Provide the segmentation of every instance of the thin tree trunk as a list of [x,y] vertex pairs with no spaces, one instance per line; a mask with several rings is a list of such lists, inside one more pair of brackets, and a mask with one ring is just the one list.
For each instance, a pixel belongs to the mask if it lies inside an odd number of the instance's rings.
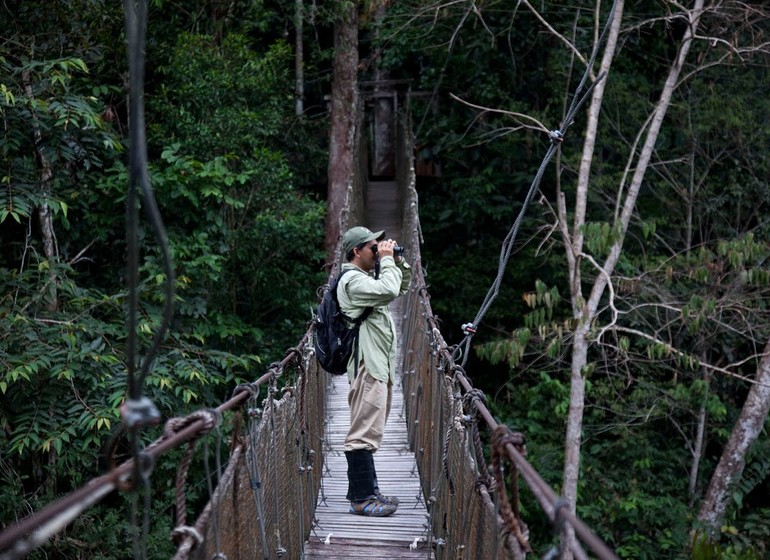
[[304,111],[304,76],[303,33],[303,0],[295,0],[295,112],[297,116],[301,116]]
[[[570,403],[566,435],[562,495],[568,503],[571,512],[576,513],[577,491],[579,475],[582,432],[582,424],[585,402],[585,381],[583,373],[587,360],[589,342],[588,337],[589,326],[593,314],[585,308],[581,285],[580,260],[584,240],[583,227],[585,220],[590,172],[593,156],[600,112],[607,80],[598,83],[593,91],[588,113],[585,138],[579,173],[572,235],[571,240],[567,239],[568,262],[570,269],[570,287],[573,315],[578,321],[572,348],[572,358],[570,374]],[[624,0],[618,0],[600,67],[601,72],[608,73],[615,55],[624,7]],[[572,559],[571,546],[564,546],[563,559]],[[574,534],[569,527],[565,536],[567,543],[574,541]],[[563,213],[561,219],[566,225],[566,214],[564,206],[560,205]]]
[[[571,273],[571,290],[573,294],[573,311],[578,324],[574,335],[570,376],[571,385],[565,448],[564,482],[562,492],[572,511],[576,511],[577,493],[581,452],[582,424],[585,402],[585,381],[583,377],[584,369],[588,362],[589,326],[594,320],[602,298],[621,254],[624,238],[634,210],[636,201],[658,137],[662,123],[669,106],[702,13],[704,0],[696,0],[694,8],[686,14],[690,24],[685,32],[676,58],[669,72],[653,115],[624,201],[622,210],[615,225],[618,236],[594,282],[587,302],[582,296],[579,270],[583,239],[580,229],[584,223],[589,171],[593,148],[591,144],[597,130],[591,115],[597,115],[601,104],[603,91],[594,93],[589,113],[589,129],[586,134],[586,145],[591,148],[584,150],[579,181],[572,243],[568,245],[568,250],[572,250],[576,263]],[[602,69],[609,68],[618,34],[623,5],[620,1],[616,7],[616,12],[602,64]],[[571,548],[567,547],[563,559],[572,560]],[[570,543],[574,538],[574,533],[568,532],[567,537]]]
[[698,412],[696,434],[693,450],[692,452],[693,458],[691,465],[688,489],[690,498],[689,505],[692,506],[695,501],[700,461],[702,457],[706,431],[707,415],[706,405],[709,395],[711,375],[708,370],[704,370],[703,377],[706,384],[706,391],[704,395]]
[[328,259],[331,261],[338,241],[341,235],[341,220],[348,186],[353,178],[354,168],[354,145],[358,99],[358,82],[357,78],[358,56],[358,2],[340,2],[339,7],[340,13],[335,25],[335,45],[333,67],[329,153],[327,208],[325,246]]
[[726,510],[732,498],[732,491],[742,476],[745,466],[745,455],[760,434],[770,410],[770,341],[768,341],[758,368],[755,382],[749,392],[740,415],[726,444],[717,467],[713,474],[697,518],[704,526],[710,538],[718,536]]
[[[49,264],[49,285],[47,291],[50,298],[47,304],[48,310],[52,312],[58,310],[58,302],[56,276],[54,264],[58,257],[58,250],[53,219],[53,213],[48,203],[52,193],[53,170],[50,162],[43,148],[43,139],[38,119],[36,113],[31,110],[33,134],[36,154],[41,168],[40,177],[40,189],[43,201],[37,208],[40,225],[44,254]],[[22,73],[22,79],[26,93],[29,99],[34,99],[29,70]]]

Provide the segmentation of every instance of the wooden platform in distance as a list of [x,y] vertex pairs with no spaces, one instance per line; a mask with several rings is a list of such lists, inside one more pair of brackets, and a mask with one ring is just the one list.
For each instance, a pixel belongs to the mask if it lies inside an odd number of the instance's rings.
[[370,181],[367,187],[365,223],[360,225],[364,225],[373,231],[385,230],[386,238],[392,238],[401,243],[401,214],[402,210],[398,198],[398,187],[395,181]]
[[[403,392],[400,382],[401,372],[397,370],[397,382],[394,387],[392,409],[387,422],[382,446],[374,456],[380,490],[383,494],[398,497],[401,503],[395,514],[380,518],[349,514],[349,503],[345,498],[347,490],[347,462],[342,448],[349,427],[348,386],[347,376],[336,376],[331,379],[329,407],[329,421],[326,432],[325,466],[316,514],[316,521],[305,547],[305,560],[336,560],[366,558],[379,558],[391,560],[414,559],[432,560],[434,556],[429,541],[429,519],[419,482],[419,474],[414,456],[409,447],[403,405]],[[396,186],[394,182],[370,183],[366,226],[373,230],[385,229],[387,237],[400,240],[400,211],[396,198]],[[390,305],[398,333],[401,333],[401,300],[397,300]],[[324,544],[328,536],[329,544]]]

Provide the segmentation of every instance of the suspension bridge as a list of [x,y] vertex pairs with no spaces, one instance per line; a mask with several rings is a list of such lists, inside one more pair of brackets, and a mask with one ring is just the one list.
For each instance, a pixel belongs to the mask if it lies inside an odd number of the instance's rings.
[[[348,425],[347,380],[321,370],[313,353],[313,323],[293,347],[258,380],[235,388],[231,399],[214,409],[167,421],[162,436],[135,456],[87,485],[0,533],[0,560],[20,559],[49,539],[89,507],[114,490],[151,482],[152,465],[168,450],[185,445],[187,451],[177,470],[174,528],[170,536],[177,547],[174,559],[337,559],[384,557],[395,559],[522,559],[528,556],[557,558],[562,546],[569,546],[575,558],[613,559],[617,556],[574,514],[526,460],[525,436],[497,423],[445,341],[433,315],[420,254],[421,238],[413,145],[407,110],[401,111],[395,131],[395,178],[371,182],[366,171],[356,173],[348,188],[348,199],[342,226],[364,224],[400,241],[415,272],[409,292],[391,305],[400,335],[398,381],[382,448],[374,455],[382,492],[400,497],[398,512],[388,518],[368,518],[350,515],[344,498],[347,486],[346,466],[342,446]],[[234,427],[228,459],[209,475],[210,499],[194,520],[189,518],[186,495],[188,467],[198,448],[196,442],[218,428],[226,415]],[[549,550],[531,550],[528,527],[519,507],[519,493],[530,491],[557,531],[572,529],[577,539],[557,539]],[[361,136],[363,109],[359,110],[359,153],[367,150]],[[339,247],[330,279],[336,274],[341,258]],[[360,153],[361,169],[366,169],[366,154]],[[482,443],[482,433],[490,441],[488,451]],[[154,557],[141,549],[138,556]]]

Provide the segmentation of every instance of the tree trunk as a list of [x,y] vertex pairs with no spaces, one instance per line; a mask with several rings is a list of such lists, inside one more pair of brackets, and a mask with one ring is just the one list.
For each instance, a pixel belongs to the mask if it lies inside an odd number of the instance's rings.
[[[587,363],[589,341],[588,336],[590,324],[594,313],[585,308],[581,284],[580,261],[584,239],[583,232],[587,203],[589,180],[600,111],[607,79],[603,79],[594,89],[588,112],[588,119],[577,187],[573,227],[571,238],[564,228],[570,279],[570,291],[573,316],[578,320],[573,343],[570,376],[570,404],[568,415],[565,448],[562,495],[568,503],[571,512],[575,513],[576,509],[581,447],[582,429],[585,401],[585,390],[584,367]],[[600,67],[601,72],[609,72],[615,54],[625,1],[618,0]],[[567,224],[566,207],[560,203],[562,223]],[[563,558],[572,559],[572,552],[570,546],[565,546]],[[569,527],[565,536],[567,543],[573,542],[574,534]]]
[[694,504],[697,490],[697,485],[700,462],[702,458],[706,432],[707,415],[706,404],[708,400],[710,387],[711,375],[708,370],[704,370],[703,377],[707,388],[698,411],[696,433],[692,454],[693,458],[691,465],[688,489],[690,498],[689,501],[690,508]]
[[[396,93],[392,84],[388,83],[389,77],[389,72],[382,68],[382,47],[377,46],[372,56],[374,64],[373,132],[372,137],[373,144],[371,152],[371,174],[374,176],[391,178],[396,176],[396,153],[395,131]],[[382,22],[386,12],[385,3],[381,3],[375,8],[373,31],[377,45],[380,45]]]
[[303,0],[295,0],[295,112],[297,116],[301,116],[304,111],[304,76],[303,33]]
[[325,248],[329,262],[333,259],[336,246],[341,235],[341,220],[348,186],[352,180],[355,167],[354,156],[354,147],[358,98],[357,66],[359,61],[358,52],[358,2],[340,2],[339,7],[340,12],[334,28],[335,43],[333,68],[329,154],[327,207]]
[[[585,219],[589,174],[593,152],[593,142],[596,132],[596,124],[604,90],[596,87],[589,110],[589,119],[579,177],[572,240],[567,240],[568,261],[571,265],[571,286],[573,313],[578,322],[573,342],[570,378],[571,384],[565,451],[564,477],[562,492],[573,514],[576,509],[581,447],[583,413],[585,405],[585,381],[583,377],[584,368],[588,363],[589,327],[595,319],[600,302],[606,290],[621,254],[624,238],[633,213],[640,188],[650,162],[655,144],[699,22],[703,9],[704,0],[696,0],[694,7],[685,14],[690,24],[684,34],[676,58],[671,67],[651,119],[645,139],[636,162],[635,169],[615,225],[618,236],[596,277],[587,302],[583,299],[581,290],[580,265],[583,241],[582,229]],[[608,71],[613,57],[623,10],[623,1],[619,0],[601,66],[601,71]],[[570,547],[566,547],[563,559],[572,560],[572,553]],[[571,542],[575,535],[569,531],[566,538]],[[623,191],[622,183],[619,187],[619,194]],[[630,163],[635,158],[632,153]]]
[[704,526],[710,538],[718,537],[719,531],[726,510],[732,498],[732,490],[740,479],[745,467],[745,455],[760,433],[770,410],[770,341],[768,341],[758,368],[755,383],[750,390],[740,415],[726,444],[719,462],[712,477],[697,518]]
[[[53,219],[53,213],[48,203],[51,196],[51,187],[53,179],[53,171],[51,163],[43,148],[43,140],[40,126],[36,113],[32,110],[32,123],[36,154],[41,168],[40,177],[40,190],[43,196],[43,202],[37,207],[43,245],[43,250],[49,266],[49,283],[46,291],[49,295],[47,306],[48,310],[52,312],[58,310],[58,302],[56,276],[54,264],[58,257],[58,250]],[[30,100],[34,100],[29,70],[25,70],[22,74],[22,79],[26,93]]]

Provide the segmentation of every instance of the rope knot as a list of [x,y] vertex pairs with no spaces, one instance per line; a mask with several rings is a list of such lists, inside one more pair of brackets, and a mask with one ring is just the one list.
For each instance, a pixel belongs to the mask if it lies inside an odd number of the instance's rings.
[[215,409],[205,409],[196,411],[185,417],[177,417],[169,419],[166,423],[164,429],[164,436],[169,437],[185,428],[197,421],[203,421],[203,427],[198,434],[205,434],[209,432],[220,424],[222,417],[220,412]]
[[521,432],[514,432],[504,425],[499,425],[493,434],[492,441],[493,446],[499,450],[503,448],[508,444],[511,444],[522,456],[526,456],[525,437]]
[[236,386],[233,392],[233,398],[243,392],[249,392],[249,399],[256,399],[259,394],[259,386],[254,383],[244,383]]
[[463,406],[475,420],[479,415],[479,404],[486,406],[486,397],[481,389],[473,388],[464,394],[463,401]]
[[474,485],[477,493],[481,493],[482,487],[486,492],[491,494],[494,490],[495,486],[493,478],[487,474],[487,476],[481,476],[477,478]]

